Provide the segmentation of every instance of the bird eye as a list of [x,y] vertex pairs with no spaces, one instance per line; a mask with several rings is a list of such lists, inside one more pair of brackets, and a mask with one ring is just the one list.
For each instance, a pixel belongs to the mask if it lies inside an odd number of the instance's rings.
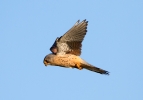
[[48,65],[49,62],[46,60],[45,60],[42,62],[46,65]]
[[44,62],[49,63],[47,60],[44,60]]

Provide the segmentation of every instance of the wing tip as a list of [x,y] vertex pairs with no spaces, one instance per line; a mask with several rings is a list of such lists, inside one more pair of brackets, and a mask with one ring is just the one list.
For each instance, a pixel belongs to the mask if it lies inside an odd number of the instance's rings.
[[78,25],[80,21],[79,19],[75,24],[74,26]]
[[[85,18],[81,23],[86,22],[84,23],[88,23],[88,22]],[[75,23],[78,24],[80,23],[80,20],[79,20]]]
[[89,22],[85,19],[84,18],[83,22],[87,23]]

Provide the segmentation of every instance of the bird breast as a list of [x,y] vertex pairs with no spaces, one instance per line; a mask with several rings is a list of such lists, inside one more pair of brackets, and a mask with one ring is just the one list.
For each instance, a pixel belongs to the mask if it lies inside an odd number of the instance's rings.
[[74,67],[77,63],[81,62],[81,58],[75,55],[67,54],[63,55],[58,55],[54,56],[54,57],[51,63],[52,65],[61,66],[70,67]]

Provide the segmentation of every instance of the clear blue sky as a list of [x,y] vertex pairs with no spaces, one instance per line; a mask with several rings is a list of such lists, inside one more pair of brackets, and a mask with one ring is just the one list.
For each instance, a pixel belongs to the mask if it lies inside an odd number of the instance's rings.
[[[0,3],[0,70],[0,100],[143,100],[143,1],[141,0],[78,0],[15,0],[1,0]],[[109,71],[110,75],[108,76],[95,73],[84,69],[84,70],[71,69],[52,66],[45,67],[43,63],[44,56],[50,53],[49,49],[56,37],[63,35],[67,30],[71,28],[78,19],[82,20],[87,19],[89,22],[87,34],[83,42],[82,53],[81,57],[90,63],[94,65]]]

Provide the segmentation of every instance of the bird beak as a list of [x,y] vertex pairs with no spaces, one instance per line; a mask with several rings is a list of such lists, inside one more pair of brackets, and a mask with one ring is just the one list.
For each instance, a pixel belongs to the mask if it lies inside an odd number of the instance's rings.
[[44,60],[44,64],[45,66],[49,65],[49,63],[45,61]]

